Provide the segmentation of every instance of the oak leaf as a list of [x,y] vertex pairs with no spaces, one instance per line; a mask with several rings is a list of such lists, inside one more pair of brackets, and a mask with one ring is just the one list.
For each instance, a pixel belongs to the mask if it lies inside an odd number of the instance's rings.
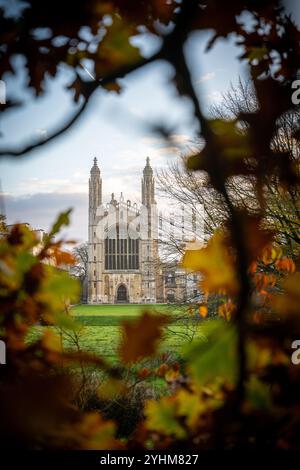
[[168,320],[166,316],[152,314],[146,311],[140,317],[133,321],[124,321],[122,327],[122,338],[119,350],[120,359],[125,363],[135,362],[142,358],[153,355],[155,353],[158,341],[162,338],[163,333],[162,329]]

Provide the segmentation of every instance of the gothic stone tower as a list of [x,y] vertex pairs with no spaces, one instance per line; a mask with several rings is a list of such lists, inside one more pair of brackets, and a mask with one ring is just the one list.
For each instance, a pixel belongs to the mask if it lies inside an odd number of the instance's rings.
[[100,170],[97,164],[97,158],[94,158],[94,163],[91,169],[89,183],[89,213],[88,244],[88,300],[98,298],[101,291],[101,286],[103,274],[102,258],[103,244],[103,240],[99,239],[96,234],[98,220],[97,211],[98,207],[102,204],[102,180],[100,174]]
[[130,200],[125,201],[122,192],[118,202],[113,193],[109,204],[102,205],[102,183],[96,158],[92,168],[89,183],[89,251],[88,274],[88,303],[155,303],[157,299],[157,280],[155,272],[158,257],[157,242],[157,223],[155,195],[155,183],[149,158],[148,158],[143,172],[142,185],[142,205],[139,210],[136,204],[132,204]]
[[141,270],[143,282],[143,291],[146,298],[151,302],[155,302],[157,298],[157,265],[158,257],[157,222],[157,210],[155,198],[155,183],[152,169],[150,165],[150,160],[147,156],[146,165],[143,171],[143,175],[141,183],[142,203],[146,210],[145,212],[147,217],[147,230],[141,242]]

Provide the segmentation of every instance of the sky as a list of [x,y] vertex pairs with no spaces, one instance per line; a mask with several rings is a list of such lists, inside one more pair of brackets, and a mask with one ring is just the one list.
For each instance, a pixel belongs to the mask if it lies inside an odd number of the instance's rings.
[[[99,90],[95,93],[85,113],[73,128],[63,136],[21,158],[5,158],[0,161],[1,204],[5,211],[8,223],[29,222],[33,228],[48,229],[59,211],[73,207],[71,223],[66,235],[80,242],[87,240],[88,208],[88,180],[93,158],[97,156],[102,178],[104,201],[108,201],[112,192],[118,196],[122,190],[125,198],[140,202],[140,185],[143,167],[147,156],[151,159],[152,168],[157,171],[179,156],[194,141],[197,130],[193,116],[193,108],[188,99],[179,97],[174,86],[170,82],[174,70],[164,62],[156,62],[133,73],[121,81],[125,88],[120,95]],[[208,113],[211,104],[220,102],[225,91],[240,78],[247,79],[247,68],[245,63],[238,60],[241,50],[236,46],[234,37],[224,40],[219,40],[208,54],[204,50],[211,33],[193,33],[185,49],[194,84],[203,107]],[[69,71],[62,66],[58,77],[47,81],[47,93],[45,97],[33,101],[31,93],[27,93],[27,106],[17,111],[8,112],[0,124],[1,138],[1,147],[5,145],[17,146],[46,135],[63,120],[65,116],[74,111],[71,93],[65,87],[72,79]],[[134,40],[145,56],[154,52],[159,45],[154,36],[146,35]],[[152,133],[148,124],[155,124],[165,121],[172,130],[172,142],[166,143],[156,134]],[[27,77],[6,75],[7,95],[21,93]]]

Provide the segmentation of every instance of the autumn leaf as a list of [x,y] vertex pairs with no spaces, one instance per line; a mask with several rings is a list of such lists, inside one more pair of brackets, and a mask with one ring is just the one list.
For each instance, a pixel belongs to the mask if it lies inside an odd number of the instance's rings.
[[282,257],[282,249],[278,246],[273,245],[269,244],[271,245],[266,246],[263,251],[261,255],[261,259],[262,261],[265,265],[269,265],[275,262]]
[[177,415],[185,417],[186,423],[188,426],[193,428],[196,424],[198,420],[200,415],[205,411],[205,404],[199,399],[199,394],[190,392],[184,389],[181,389],[177,392],[176,399],[178,403],[178,408]]
[[226,320],[231,320],[232,316],[236,309],[236,305],[233,303],[231,299],[228,299],[228,300],[218,307],[218,312],[219,316],[224,318]]
[[171,382],[175,381],[179,378],[180,374],[178,370],[177,371],[173,369],[169,369],[166,373],[164,377],[167,382]]
[[64,225],[69,225],[70,221],[70,215],[72,211],[72,209],[67,210],[67,211],[60,213],[57,219],[54,223],[47,237],[46,238],[47,241],[51,239],[53,236],[57,234]]
[[146,421],[146,425],[148,429],[154,431],[170,436],[174,436],[180,439],[185,437],[186,433],[184,429],[180,424],[176,418],[178,406],[174,397],[162,397],[159,401],[151,400],[146,403],[145,409]]
[[156,372],[157,376],[162,378],[166,376],[165,375],[169,369],[169,366],[165,363],[164,363],[160,365]]
[[55,352],[61,352],[62,350],[62,346],[60,337],[52,331],[48,330],[46,330],[41,340],[42,344],[47,350]]
[[74,265],[76,261],[75,257],[72,254],[72,253],[65,251],[60,250],[62,249],[54,249],[53,252],[53,257],[55,261],[56,266],[67,265]]
[[[262,254],[266,252],[271,245],[271,241],[274,235],[272,231],[267,229],[263,227],[262,217],[254,215],[250,215],[247,211],[239,211],[238,216],[241,228],[241,235],[243,238],[246,246],[249,269],[251,270],[252,263],[256,261],[258,257],[262,256]],[[231,226],[231,231],[235,228]]]
[[288,272],[293,273],[295,272],[296,268],[294,261],[292,259],[285,257],[284,258],[276,260],[275,263],[275,267],[280,271],[284,271]]
[[274,296],[273,305],[276,311],[284,315],[291,314],[299,315],[300,303],[300,273],[297,272],[290,275],[282,281],[282,286],[285,292]]
[[196,383],[204,385],[221,377],[223,377],[230,382],[234,382],[236,377],[236,331],[234,327],[231,323],[218,320],[205,322],[202,327],[206,340],[201,340],[195,341],[190,344],[185,346],[184,351],[184,355],[188,362],[188,371]]
[[201,414],[205,411],[206,407],[205,403],[201,401],[198,393],[193,393],[184,389],[179,389],[178,392],[171,397],[163,397],[158,401],[150,401],[146,403],[145,413],[146,415],[146,425],[148,429],[169,436],[173,435],[180,439],[184,437],[186,432],[184,427],[182,425],[182,420],[190,428],[194,428]]
[[[207,121],[215,138],[220,154],[220,158],[222,162],[222,169],[224,173],[224,179],[233,175],[249,174],[249,169],[245,160],[251,156],[251,149],[248,134],[240,129],[239,129],[237,120],[228,121],[228,120],[215,119]],[[186,158],[186,165],[189,170],[203,170],[210,173],[210,156],[208,146],[204,146],[199,153],[193,153]]]
[[84,414],[80,421],[73,426],[73,435],[76,436],[80,443],[78,447],[87,450],[99,450],[116,449],[120,448],[120,445],[115,438],[116,430],[116,424],[111,420],[105,420],[99,412],[92,412]]
[[224,232],[220,231],[216,231],[204,248],[198,249],[191,249],[193,246],[186,250],[182,262],[182,266],[188,270],[194,272],[201,272],[204,277],[201,283],[204,291],[221,293],[219,292],[237,293],[238,289],[238,283],[235,271],[234,260],[231,252],[230,252]]
[[111,25],[107,27],[105,36],[100,43],[98,49],[98,60],[95,65],[97,77],[102,77],[105,73],[109,73],[117,67],[128,65],[137,62],[140,58],[140,53],[138,48],[132,45],[131,40],[132,36],[138,33],[136,26],[128,21],[124,17],[123,19],[117,14],[113,14],[113,21]]
[[140,359],[154,354],[156,350],[157,344],[161,338],[163,333],[162,328],[168,322],[167,316],[151,314],[146,311],[140,317],[133,321],[124,321],[122,327],[122,338],[119,350],[120,359],[125,363],[135,362]]
[[101,399],[108,400],[114,399],[119,396],[125,393],[126,389],[125,384],[122,380],[112,377],[108,377],[104,382],[99,388],[98,391],[98,395]]
[[144,379],[150,376],[151,374],[151,370],[149,368],[145,367],[140,369],[139,369],[137,373],[138,378],[143,379]]
[[104,86],[105,89],[109,91],[116,92],[114,93],[120,94],[122,89],[122,87],[115,81],[113,81]]
[[205,318],[206,317],[208,313],[208,309],[206,305],[200,305],[199,308],[199,315],[203,318]]

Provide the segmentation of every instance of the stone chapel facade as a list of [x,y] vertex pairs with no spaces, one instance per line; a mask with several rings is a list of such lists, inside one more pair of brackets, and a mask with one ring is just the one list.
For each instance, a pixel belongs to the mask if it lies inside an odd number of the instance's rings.
[[199,280],[197,276],[186,274],[178,264],[162,263],[159,258],[158,237],[161,216],[158,218],[155,196],[155,182],[149,156],[142,174],[141,185],[141,205],[134,204],[129,200],[125,200],[123,193],[117,201],[112,193],[110,203],[103,204],[102,197],[102,180],[96,157],[90,173],[89,186],[88,277],[88,303],[97,304],[132,303],[141,304],[173,302],[179,303],[196,300],[199,296]]
[[88,303],[156,303],[158,300],[162,301],[161,282],[158,267],[157,219],[155,195],[155,183],[149,157],[144,168],[141,184],[141,200],[142,204],[139,208],[136,203],[132,204],[131,200],[125,200],[122,193],[117,202],[113,193],[109,203],[104,205],[102,201],[102,180],[96,157],[90,173],[89,186],[89,236],[88,289]]

